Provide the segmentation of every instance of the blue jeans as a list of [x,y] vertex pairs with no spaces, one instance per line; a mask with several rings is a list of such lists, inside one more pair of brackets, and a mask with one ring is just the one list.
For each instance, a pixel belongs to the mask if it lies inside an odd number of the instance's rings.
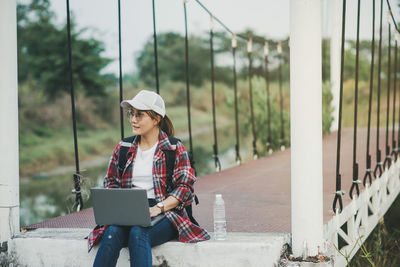
[[[108,266],[106,267],[116,266],[120,251],[124,247],[128,247],[130,255],[130,266],[151,267],[152,265],[152,260],[151,247],[157,246],[178,237],[178,232],[168,219],[165,216],[162,220],[152,227],[130,226],[123,226],[111,225],[107,227],[102,238],[94,263],[93,267]],[[152,206],[156,203],[153,199],[149,200],[149,205]]]

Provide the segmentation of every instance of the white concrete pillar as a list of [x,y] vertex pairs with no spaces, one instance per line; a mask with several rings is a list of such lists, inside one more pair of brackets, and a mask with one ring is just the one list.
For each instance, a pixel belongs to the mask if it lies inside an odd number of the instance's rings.
[[292,245],[294,256],[302,256],[304,245],[308,248],[308,255],[316,255],[323,242],[323,210],[322,185],[323,181],[322,170],[322,100],[321,27],[321,0],[290,0],[290,100],[291,150],[291,187]]
[[5,242],[12,236],[19,231],[19,181],[18,126],[18,91],[17,68],[17,30],[16,7],[16,0],[1,0],[0,3],[0,102],[0,185],[0,243]]
[[331,29],[330,52],[330,72],[331,90],[333,97],[331,105],[333,108],[333,115],[332,113],[334,119],[331,125],[330,131],[337,131],[338,129],[339,106],[340,88],[340,79],[341,57],[341,30],[342,6],[340,0],[330,0],[330,9]]

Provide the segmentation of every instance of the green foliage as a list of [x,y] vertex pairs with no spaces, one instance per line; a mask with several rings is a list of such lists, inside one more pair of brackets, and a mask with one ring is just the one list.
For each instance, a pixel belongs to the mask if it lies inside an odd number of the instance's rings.
[[[67,30],[65,26],[60,29],[54,24],[54,14],[49,10],[50,4],[49,0],[33,0],[31,4],[27,5],[19,4],[17,9],[18,27],[18,78],[20,83],[26,82],[32,80],[36,90],[42,91],[47,98],[54,99],[62,93],[70,91],[68,54],[67,45]],[[105,95],[105,90],[106,86],[114,81],[114,78],[107,75],[101,75],[100,72],[112,60],[99,56],[104,50],[103,43],[92,38],[88,39],[81,38],[80,36],[84,31],[78,32],[72,19],[71,31],[73,78],[74,86],[77,90],[81,90],[91,96],[100,95]]]
[[[369,81],[370,73],[370,65],[371,45],[371,41],[366,40],[360,41],[359,48],[359,71],[358,69],[359,80],[365,81]],[[346,43],[348,47],[346,47],[344,58],[344,80],[353,79],[355,78],[356,68],[355,63],[356,65],[356,42],[352,40],[348,40]],[[387,62],[387,47],[383,47],[382,54],[382,70],[383,72],[387,69],[383,66],[386,66]],[[375,47],[375,59],[377,64],[377,53],[378,55],[377,44]]]
[[[280,141],[282,132],[282,125],[281,116],[283,117],[283,130],[285,147],[290,145],[290,138],[289,91],[289,87],[288,83],[282,83],[283,107],[283,111],[281,115],[280,101],[279,84],[273,81],[270,85],[270,105],[271,112],[270,116],[271,138],[271,146],[274,150],[279,149],[281,145]],[[259,152],[262,154],[266,152],[266,143],[268,139],[268,114],[266,88],[264,77],[256,77],[252,79],[253,95],[253,105],[255,120],[255,127],[257,136]],[[252,134],[252,129],[250,105],[250,96],[248,86],[248,82],[242,80],[239,84],[240,89],[238,99],[239,99],[240,125],[241,133],[246,136]],[[323,112],[322,117],[323,134],[329,133],[333,119],[331,106],[332,96],[329,83],[323,84],[322,99]],[[232,99],[228,101],[229,105],[233,105],[233,94]]]
[[[268,136],[268,118],[267,101],[265,80],[261,77],[255,77],[252,79],[253,99],[254,123],[257,136],[256,135],[259,144],[257,146],[258,150],[261,154],[265,152],[266,147],[265,146]],[[239,81],[238,102],[240,132],[245,136],[249,135],[253,136],[252,129],[250,102],[250,94],[248,81]],[[271,128],[271,145],[273,149],[278,149],[280,146],[281,130],[281,117],[279,103],[279,86],[274,82],[271,86],[270,102],[271,106],[270,122]],[[289,145],[289,116],[284,106],[283,115],[285,143]],[[288,93],[284,93],[284,105],[288,105],[288,98],[285,97]],[[234,100],[230,100],[229,103],[233,103]],[[288,88],[283,89],[287,92]]]
[[323,134],[326,134],[330,132],[330,130],[332,123],[334,119],[332,114],[333,112],[333,108],[331,104],[333,98],[331,90],[331,84],[327,82],[323,84],[322,93],[322,124]]
[[[371,41],[367,40],[362,40],[359,44],[359,70],[358,77],[360,81],[369,81],[370,73],[371,45],[372,45]],[[356,62],[356,42],[353,40],[347,40],[345,45],[344,62],[344,81],[355,78],[355,74],[356,68],[355,64]],[[330,40],[324,39],[322,42],[322,73],[323,81],[327,82],[330,75]],[[387,48],[384,44],[382,52],[382,69],[383,73],[386,69],[384,67],[387,63]],[[375,64],[377,65],[378,46],[375,44]]]
[[[157,34],[158,59],[160,88],[164,86],[165,82],[174,81],[186,82],[185,59],[185,38],[181,34],[170,32]],[[210,45],[209,34],[202,36],[196,36],[192,35],[189,39],[189,76],[191,86],[200,86],[211,79],[210,50]],[[232,60],[231,41],[230,36],[223,32],[215,32],[213,40],[215,81],[227,84],[232,85]],[[155,88],[156,83],[155,78],[154,46],[153,37],[151,37],[140,52],[136,61],[139,71],[139,77],[149,88]],[[270,40],[271,52],[269,59],[270,78],[274,80],[278,78],[278,63],[282,62],[282,69],[283,73],[289,73],[289,55],[288,40],[283,41],[283,53],[279,56],[276,51],[277,41]],[[237,65],[237,71],[246,74],[248,73],[247,44],[241,39],[239,39],[236,55]],[[253,71],[255,75],[264,76],[264,68],[263,43],[254,43],[253,64]],[[288,75],[282,78],[288,82]]]
[[[184,37],[177,33],[170,32],[166,33],[161,33],[157,35],[159,76],[161,88],[166,81],[177,81],[186,82],[185,64],[185,41]],[[209,51],[206,42],[198,37],[191,37],[189,43],[190,85],[201,85],[204,79],[209,78],[210,58]],[[155,88],[154,46],[153,38],[150,38],[144,46],[137,59],[137,64],[139,71],[139,77],[148,87]]]
[[358,266],[362,267],[370,264],[376,266],[395,267],[400,266],[400,242],[399,244],[400,236],[400,197],[398,197],[382,219],[379,222],[376,228],[372,232],[364,243],[364,245],[359,252],[355,255],[350,264],[350,266]]

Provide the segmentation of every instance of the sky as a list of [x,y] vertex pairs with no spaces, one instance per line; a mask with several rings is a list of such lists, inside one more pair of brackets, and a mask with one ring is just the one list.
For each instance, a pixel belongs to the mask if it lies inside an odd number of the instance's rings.
[[[229,28],[234,32],[240,32],[249,28],[253,30],[260,36],[277,39],[286,39],[289,35],[289,25],[290,21],[289,10],[290,0],[200,0],[206,7]],[[106,50],[102,55],[115,60],[104,71],[118,74],[118,0],[70,0],[70,9],[77,23],[79,29],[88,28],[83,36],[92,36],[104,42]],[[132,73],[135,69],[135,60],[140,50],[149,38],[152,38],[153,32],[152,0],[121,0],[122,62],[123,73]],[[172,31],[184,34],[184,23],[183,0],[155,0],[156,20],[157,33]],[[187,5],[188,27],[189,34],[203,34],[209,30],[210,17],[199,5],[195,0],[188,0]],[[370,39],[372,22],[372,0],[362,0],[361,5],[361,18],[360,35],[362,39]],[[346,33],[346,39],[355,39],[356,33],[356,22],[357,0],[347,0]],[[321,29],[323,36],[330,36],[331,20],[330,12],[332,0],[322,0],[322,22]],[[62,26],[66,21],[66,0],[50,0],[52,9],[56,15],[57,24]],[[399,17],[400,13],[397,8],[396,1],[390,0],[395,17]],[[376,0],[376,25],[378,25],[379,5],[380,1]],[[385,5],[383,22],[387,25],[387,10]],[[29,3],[29,0],[17,0],[21,3]],[[216,24],[216,30],[223,29]],[[378,33],[376,26],[376,38]]]

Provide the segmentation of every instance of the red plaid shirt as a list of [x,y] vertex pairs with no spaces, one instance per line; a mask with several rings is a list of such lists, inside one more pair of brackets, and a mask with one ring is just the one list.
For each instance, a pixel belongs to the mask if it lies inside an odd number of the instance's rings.
[[[182,143],[178,141],[175,148],[169,141],[168,137],[164,132],[160,130],[159,141],[153,159],[153,181],[156,201],[161,202],[169,196],[173,196],[180,201],[180,204],[175,208],[166,212],[166,216],[179,232],[179,241],[184,242],[196,242],[211,239],[206,230],[192,223],[185,212],[184,207],[192,203],[193,197],[193,185],[196,179],[194,175],[194,170],[191,168],[188,154]],[[121,178],[118,169],[118,161],[121,142],[115,148],[109,162],[108,172],[104,179],[104,188],[132,188],[133,169],[138,145],[136,138],[127,154],[127,162]],[[176,156],[173,177],[173,190],[168,195],[166,185],[167,175],[165,154],[162,150],[176,150]],[[88,250],[99,243],[104,232],[107,226],[98,226],[88,235]]]

